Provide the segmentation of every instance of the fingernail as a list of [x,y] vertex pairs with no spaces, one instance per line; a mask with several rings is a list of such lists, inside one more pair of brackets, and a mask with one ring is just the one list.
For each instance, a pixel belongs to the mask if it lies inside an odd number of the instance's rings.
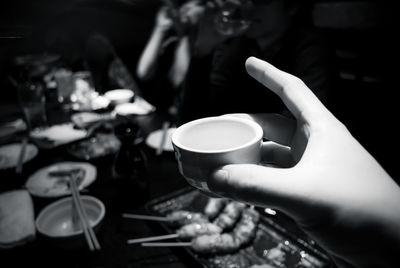
[[220,169],[211,174],[213,175],[211,177],[211,178],[207,183],[210,189],[214,192],[219,195],[224,195],[225,191],[224,192],[225,186],[224,188],[225,183],[229,176],[229,175],[228,171],[221,169]]
[[221,180],[225,180],[227,179],[229,174],[228,175],[228,171],[221,169],[220,169],[215,172],[214,173],[214,177]]

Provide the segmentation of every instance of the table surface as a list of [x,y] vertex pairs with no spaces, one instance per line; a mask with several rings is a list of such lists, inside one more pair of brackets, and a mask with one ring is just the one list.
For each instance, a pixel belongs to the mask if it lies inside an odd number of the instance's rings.
[[[147,214],[146,205],[159,198],[188,187],[187,183],[179,173],[178,166],[175,160],[173,152],[165,152],[157,156],[155,149],[149,147],[143,142],[138,146],[144,154],[146,161],[146,169],[142,175],[148,186],[148,191],[137,190],[130,180],[122,180],[114,179],[112,175],[113,156],[108,156],[88,162],[97,167],[97,178],[87,189],[83,194],[91,195],[98,198],[105,204],[106,214],[97,236],[102,248],[100,252],[91,252],[85,247],[80,249],[70,250],[62,249],[50,244],[38,234],[35,240],[24,245],[9,249],[0,251],[1,267],[27,267],[188,267],[201,267],[199,263],[195,260],[182,248],[142,248],[140,244],[130,245],[125,242],[129,239],[166,234],[164,230],[158,223],[146,221],[122,218],[120,213],[128,213]],[[67,153],[66,146],[60,146],[54,149],[40,150],[38,156],[32,161],[24,166],[23,173],[18,176],[14,173],[1,173],[0,192],[16,188],[21,188],[28,177],[40,168],[62,161],[78,161]],[[116,119],[112,122],[114,126],[121,122],[129,122],[138,126],[144,138],[153,131],[161,128],[168,116],[154,112],[147,115],[133,116]],[[53,123],[60,123],[70,120],[71,114],[63,111],[56,105],[48,105],[48,113],[49,121]],[[36,216],[47,205],[56,200],[56,198],[40,198],[32,196]],[[285,229],[293,228],[293,223],[285,215],[280,215],[279,224],[286,224]],[[20,116],[17,108],[13,114],[13,107],[9,106],[6,112],[1,115],[10,118]],[[22,138],[17,135],[13,138],[17,141]]]
[[[161,229],[156,226],[144,221],[121,218],[121,213],[146,213],[145,204],[151,200],[187,186],[186,182],[180,174],[172,152],[164,152],[156,157],[155,149],[148,147],[144,142],[138,146],[144,153],[146,159],[147,167],[144,175],[148,185],[148,192],[134,190],[128,180],[121,180],[113,179],[111,174],[112,164],[112,158],[106,157],[89,162],[97,167],[97,178],[84,194],[92,195],[102,200],[106,207],[106,215],[103,223],[98,233],[98,238],[102,247],[100,252],[90,252],[85,248],[77,250],[67,250],[58,248],[51,245],[38,235],[35,240],[22,246],[0,251],[2,266],[6,264],[12,267],[144,267],[193,267],[193,262],[183,259],[167,248],[148,249],[142,248],[138,245],[127,245],[126,240],[133,238],[163,234]],[[61,161],[77,161],[66,153],[65,146],[61,146],[50,150],[41,150],[36,158],[30,163],[24,166],[24,171],[19,177],[14,174],[3,174],[11,184],[5,184],[4,179],[0,186],[0,191],[4,191],[22,187],[29,175],[40,168]],[[139,126],[143,136],[147,136],[150,132],[161,128],[166,116],[155,112],[148,115],[130,116],[128,120]],[[50,122],[57,123],[64,122],[70,118],[70,114],[64,112],[56,106],[52,106],[48,112]],[[43,198],[33,197],[35,216],[45,206],[56,200],[55,198]],[[11,105],[7,111],[12,110]],[[18,115],[17,111],[14,115]]]

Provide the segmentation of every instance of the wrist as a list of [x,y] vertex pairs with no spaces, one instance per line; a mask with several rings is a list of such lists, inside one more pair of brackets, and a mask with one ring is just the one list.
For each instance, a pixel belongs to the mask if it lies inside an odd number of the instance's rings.
[[157,24],[155,28],[155,31],[161,33],[165,34],[166,33],[170,30],[172,26],[170,25],[161,24]]

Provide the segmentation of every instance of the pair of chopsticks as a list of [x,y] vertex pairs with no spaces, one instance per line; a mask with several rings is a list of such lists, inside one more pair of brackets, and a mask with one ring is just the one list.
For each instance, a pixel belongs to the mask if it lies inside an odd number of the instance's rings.
[[26,137],[24,137],[21,143],[21,147],[18,158],[17,163],[16,170],[14,171],[18,174],[21,174],[22,172],[23,165],[26,151],[26,149],[28,142],[28,138]]
[[70,179],[70,183],[73,200],[74,204],[73,209],[75,208],[78,214],[81,225],[82,228],[85,236],[86,241],[90,250],[90,251],[101,250],[101,248],[96,236],[89,222],[89,220],[85,210],[77,185],[75,180],[77,176],[77,174],[73,172],[71,175]]

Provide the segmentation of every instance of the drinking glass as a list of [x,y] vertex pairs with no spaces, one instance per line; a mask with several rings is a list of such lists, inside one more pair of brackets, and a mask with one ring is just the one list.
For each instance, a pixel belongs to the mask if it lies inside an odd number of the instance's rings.
[[30,131],[35,131],[46,126],[47,123],[46,108],[45,89],[43,84],[38,82],[24,82],[18,86],[18,93],[20,105],[24,113],[25,119]]
[[236,36],[241,34],[245,32],[251,25],[251,21],[245,19],[241,17],[240,11],[241,5],[232,3],[227,1],[217,12],[214,18],[214,24],[216,29],[221,35],[228,36]]

